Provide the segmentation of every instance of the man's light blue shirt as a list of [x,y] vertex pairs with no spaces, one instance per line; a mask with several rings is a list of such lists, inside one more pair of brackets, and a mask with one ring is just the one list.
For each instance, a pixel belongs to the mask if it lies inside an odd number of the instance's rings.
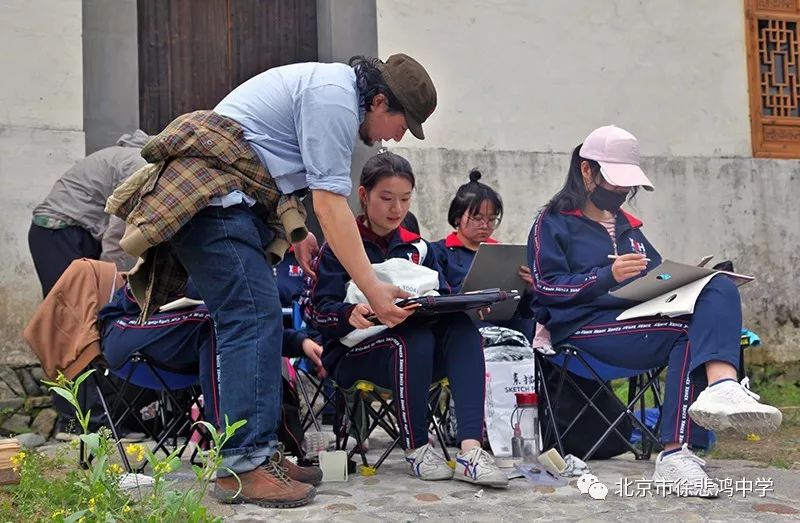
[[352,191],[350,173],[352,156],[361,120],[355,74],[350,66],[343,64],[301,63],[274,68],[255,76],[234,89],[213,110],[234,120],[242,126],[245,138],[258,155],[284,195],[304,188],[319,189],[346,196]]

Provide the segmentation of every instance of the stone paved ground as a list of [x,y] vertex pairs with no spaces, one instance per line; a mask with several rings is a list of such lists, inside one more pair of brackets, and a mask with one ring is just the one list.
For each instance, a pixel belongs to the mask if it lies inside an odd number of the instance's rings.
[[476,522],[550,520],[601,521],[649,521],[680,520],[684,522],[705,521],[800,521],[800,476],[799,471],[764,467],[753,462],[737,460],[717,460],[709,463],[708,472],[712,477],[754,481],[758,478],[772,478],[773,491],[762,497],[753,492],[741,495],[748,485],[744,483],[735,497],[724,496],[715,500],[668,497],[624,497],[613,494],[621,477],[639,480],[652,474],[653,462],[636,462],[630,455],[612,460],[589,462],[593,472],[610,490],[606,500],[594,500],[585,494],[581,495],[573,480],[571,484],[560,488],[531,486],[523,479],[513,479],[509,488],[502,490],[484,489],[481,497],[474,496],[480,489],[458,481],[424,482],[406,475],[400,451],[395,451],[374,477],[351,476],[347,483],[323,483],[314,502],[306,507],[284,510],[265,509],[250,505],[223,505],[210,501],[212,510],[229,521],[243,522],[270,521],[323,521],[340,522],[419,521]]
[[[712,478],[754,481],[759,478],[770,478],[774,489],[763,497],[752,491],[741,495],[747,485],[743,483],[735,497],[725,495],[715,500],[654,496],[623,497],[615,494],[616,484],[624,477],[633,481],[649,478],[652,473],[653,462],[637,462],[629,454],[612,460],[590,462],[591,470],[609,489],[607,500],[595,500],[585,494],[581,495],[573,479],[569,485],[557,488],[532,486],[523,479],[513,479],[509,488],[501,490],[485,489],[480,497],[475,496],[480,488],[458,481],[424,482],[406,475],[401,452],[395,450],[374,477],[352,476],[347,483],[324,483],[319,487],[316,499],[306,507],[284,510],[266,509],[251,505],[223,505],[209,497],[207,503],[212,512],[231,522],[260,522],[264,521],[315,522],[319,521],[367,523],[420,521],[467,522],[524,521],[540,520],[664,522],[678,520],[686,523],[704,521],[800,521],[800,470],[768,467],[750,461],[722,459],[709,461],[707,469]],[[192,475],[185,462],[184,467],[172,475],[178,489],[190,487]],[[41,447],[46,452],[56,453],[64,444]],[[382,448],[372,438],[373,448]],[[371,461],[378,457],[370,452]]]

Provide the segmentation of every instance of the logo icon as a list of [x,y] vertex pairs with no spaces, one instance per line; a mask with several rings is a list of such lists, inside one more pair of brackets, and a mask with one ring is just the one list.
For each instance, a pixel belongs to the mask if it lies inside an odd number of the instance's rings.
[[420,255],[417,251],[413,253],[407,253],[408,259],[413,263],[419,265],[420,263]]
[[631,245],[632,248],[634,253],[638,253],[646,256],[647,254],[645,245],[641,242],[639,242],[633,239],[634,238],[629,238]]
[[596,500],[605,500],[608,494],[608,487],[599,481],[597,477],[589,473],[584,473],[577,481],[577,487],[582,495],[587,494],[592,498]]

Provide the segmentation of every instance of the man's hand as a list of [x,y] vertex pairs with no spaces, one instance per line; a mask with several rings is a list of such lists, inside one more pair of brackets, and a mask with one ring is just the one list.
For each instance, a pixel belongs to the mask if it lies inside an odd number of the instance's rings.
[[519,267],[519,269],[517,274],[521,280],[528,284],[528,286],[533,286],[533,281],[531,271],[529,267],[525,265]]
[[357,304],[352,310],[348,319],[348,323],[356,329],[365,329],[374,326],[374,324],[366,318],[374,313],[367,304]]
[[382,324],[388,327],[393,327],[401,323],[413,313],[414,309],[404,309],[395,305],[395,300],[410,297],[411,294],[395,286],[376,279],[375,284],[368,289],[362,289],[369,302],[371,308]]
[[321,357],[323,350],[322,346],[310,338],[305,338],[302,343],[302,349],[306,357],[313,363],[317,370],[317,374],[320,378],[324,378],[326,376],[326,372],[322,364]]
[[636,253],[630,253],[618,256],[611,267],[614,279],[619,283],[640,275],[647,267],[647,262],[644,255]]
[[303,241],[293,244],[296,258],[305,275],[309,276],[314,282],[316,279],[316,275],[314,272],[312,267],[314,258],[318,255],[319,251],[318,241],[313,233],[309,232],[307,237]]

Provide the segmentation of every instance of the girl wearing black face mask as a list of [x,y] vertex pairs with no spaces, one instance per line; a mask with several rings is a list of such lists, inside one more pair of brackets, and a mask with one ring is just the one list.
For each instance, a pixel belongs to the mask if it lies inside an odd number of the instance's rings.
[[[609,291],[638,277],[661,263],[661,257],[642,232],[642,222],[620,208],[641,187],[652,191],[653,185],[639,166],[639,145],[635,137],[623,129],[608,125],[595,130],[574,150],[566,183],[536,217],[528,239],[529,262],[534,282],[534,311],[536,319],[550,331],[553,345],[568,343],[593,358],[592,367],[605,379],[634,376],[643,370],[668,366],[661,415],[660,437],[665,450],[656,458],[655,479],[676,485],[672,493],[713,498],[718,492],[689,448],[708,448],[708,429],[717,430],[730,427],[742,432],[768,433],[781,424],[780,410],[761,404],[736,381],[740,355],[741,304],[737,286],[725,277],[714,277],[700,293],[692,315],[675,318],[641,318],[631,321],[616,321],[618,315],[636,303],[610,296]],[[589,378],[584,368],[569,366],[570,370]]]

